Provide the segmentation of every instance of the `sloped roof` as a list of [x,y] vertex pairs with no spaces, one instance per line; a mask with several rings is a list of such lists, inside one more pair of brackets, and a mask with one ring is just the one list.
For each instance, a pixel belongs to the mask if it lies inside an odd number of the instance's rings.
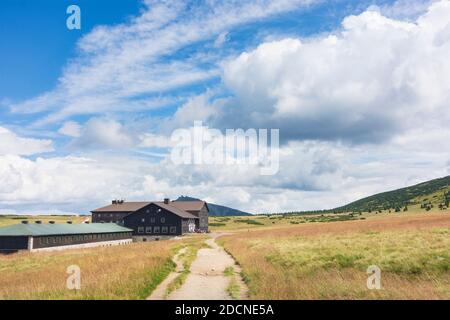
[[171,200],[170,205],[182,210],[187,211],[200,211],[206,203],[207,202],[199,200],[197,201],[172,201]]
[[183,218],[196,219],[198,219],[198,217],[184,210],[178,208],[172,205],[173,203],[174,202],[169,202],[171,203],[167,204],[163,202],[154,202],[154,204],[175,214]]
[[126,202],[113,204],[90,211],[93,213],[112,212],[121,212],[132,213],[143,208],[152,203],[179,216],[183,218],[198,219],[198,217],[189,212],[200,211],[206,203],[205,201],[199,201],[171,201],[167,204],[162,201],[144,202]]
[[111,204],[107,206],[96,209],[90,212],[96,213],[94,212],[133,212],[138,210],[150,204],[152,202],[124,202],[120,204]]
[[113,223],[103,223],[81,224],[38,224],[34,223],[26,224],[20,224],[12,225],[0,228],[0,236],[32,236],[55,235],[81,234],[102,233],[131,232],[132,230]]

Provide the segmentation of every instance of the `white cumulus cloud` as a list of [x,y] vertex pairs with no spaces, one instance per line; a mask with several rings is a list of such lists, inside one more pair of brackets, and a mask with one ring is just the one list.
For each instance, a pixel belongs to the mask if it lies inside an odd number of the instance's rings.
[[47,152],[53,151],[53,144],[51,140],[43,139],[38,139],[21,137],[16,134],[8,129],[0,126],[0,155],[10,154],[11,155],[29,155]]
[[243,54],[226,64],[224,72],[225,85],[236,95],[219,120],[233,126],[282,128],[281,134],[288,139],[309,139],[332,140],[338,139],[352,142],[383,141],[404,130],[421,124],[424,118],[446,127],[450,120],[449,104],[450,94],[450,1],[441,1],[430,6],[429,10],[412,22],[401,21],[385,17],[375,10],[368,10],[357,16],[349,16],[342,22],[342,29],[332,34],[305,39],[290,38],[262,44],[254,50]]

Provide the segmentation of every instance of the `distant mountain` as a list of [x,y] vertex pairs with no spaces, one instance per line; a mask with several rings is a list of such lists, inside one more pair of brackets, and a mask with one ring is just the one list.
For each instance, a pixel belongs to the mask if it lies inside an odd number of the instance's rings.
[[[224,206],[211,203],[208,202],[208,207],[210,211],[209,214],[211,216],[248,216],[252,214],[245,212],[235,209]],[[180,196],[179,198],[174,201],[196,201],[201,199],[199,199],[187,196]]]
[[450,176],[446,176],[446,177],[435,179],[408,187],[373,195],[348,204],[344,206],[333,209],[335,211],[343,211],[345,212],[354,211],[383,210],[401,208],[408,205],[420,205],[424,206],[429,205],[439,206],[440,205],[447,206],[450,199]]

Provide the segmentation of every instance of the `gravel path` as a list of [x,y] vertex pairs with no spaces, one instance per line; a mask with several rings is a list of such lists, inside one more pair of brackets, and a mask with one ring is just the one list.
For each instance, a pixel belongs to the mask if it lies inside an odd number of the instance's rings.
[[[215,239],[221,234],[211,234],[212,238],[205,241],[210,248],[203,248],[198,251],[196,260],[191,264],[190,273],[187,278],[185,283],[177,290],[168,296],[168,300],[228,300],[232,298],[227,294],[227,289],[232,277],[224,275],[224,270],[228,267],[233,267],[237,270],[239,270],[234,259],[221,247],[216,244]],[[242,291],[241,298],[246,298],[246,288],[242,287]],[[238,279],[238,282],[243,285],[242,279]]]

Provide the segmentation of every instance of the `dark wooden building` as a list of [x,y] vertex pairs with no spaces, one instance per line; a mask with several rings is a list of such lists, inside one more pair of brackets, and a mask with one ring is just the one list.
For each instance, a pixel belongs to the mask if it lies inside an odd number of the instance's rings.
[[11,252],[23,250],[34,251],[44,251],[74,248],[81,248],[112,245],[127,244],[132,242],[132,230],[112,223],[100,224],[56,224],[28,223],[23,223],[0,228],[0,251],[5,252]]
[[164,236],[173,236],[196,232],[208,232],[208,207],[206,202],[202,201],[170,201],[166,198],[164,201],[146,202],[133,202],[113,201],[112,204],[92,211],[92,223],[112,222],[117,223],[133,230],[133,235],[137,240],[151,238],[158,238]]

